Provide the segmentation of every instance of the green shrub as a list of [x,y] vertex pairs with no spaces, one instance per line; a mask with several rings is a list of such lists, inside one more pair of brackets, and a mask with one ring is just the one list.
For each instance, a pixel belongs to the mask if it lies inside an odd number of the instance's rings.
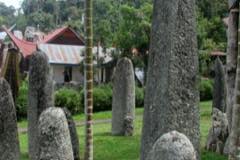
[[200,86],[199,85],[200,93],[200,99],[201,101],[210,100],[212,99],[213,89],[213,81],[210,79],[201,79]]
[[72,114],[83,112],[83,106],[79,92],[75,91],[76,90],[63,88],[55,92],[55,106],[60,107],[65,107],[69,109]]
[[106,87],[107,88],[100,87],[96,87],[98,88],[94,88],[93,92],[94,108],[94,112],[109,110],[111,110],[112,100],[112,90]]
[[27,112],[28,102],[27,98],[28,100],[28,85],[27,81],[22,81],[21,85],[20,86],[18,96],[16,100],[16,108],[18,120],[19,119],[26,117],[27,117]]
[[[102,111],[111,110],[112,106],[112,86],[108,84],[109,85],[102,85],[95,87],[94,86],[93,93],[93,98],[94,102],[93,103],[94,107],[93,111],[96,112]],[[144,103],[144,89],[142,88],[136,87],[135,94],[136,98],[136,107],[143,107]],[[81,90],[82,104],[84,104],[84,92],[82,91]]]
[[[99,85],[101,86],[94,87],[93,92],[93,107],[94,105],[93,111],[96,112],[102,111],[111,110],[112,100],[112,89],[111,85]],[[82,102],[84,105],[84,90],[81,91]]]
[[136,107],[143,107],[144,105],[144,89],[139,87],[136,87],[135,90],[135,95],[136,99],[135,97],[136,103]]
[[[64,88],[57,90],[55,93],[55,106],[58,107],[64,107],[68,108],[71,112],[73,114],[79,113],[83,113],[84,109],[84,90],[78,91],[71,89]],[[94,86],[93,92],[94,108],[93,112],[98,112],[102,111],[111,110],[112,106],[112,87],[109,83],[108,85],[102,85],[95,87]],[[19,97],[17,98],[16,105],[18,118],[25,118],[27,117],[28,97],[28,85],[26,81],[23,81],[19,90]],[[136,87],[136,106],[139,107],[143,107],[144,103],[144,89],[142,88]]]

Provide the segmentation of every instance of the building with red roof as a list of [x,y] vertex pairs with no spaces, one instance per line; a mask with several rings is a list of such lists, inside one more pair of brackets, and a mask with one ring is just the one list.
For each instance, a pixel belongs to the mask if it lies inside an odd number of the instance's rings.
[[28,57],[29,56],[35,51],[37,50],[37,44],[32,42],[28,42],[28,41],[17,38],[14,34],[10,32],[7,28],[3,27],[4,30],[12,41],[15,46],[20,52],[24,58]]
[[84,41],[83,38],[78,35],[71,27],[67,26],[68,27],[64,27],[57,29],[54,31],[46,35],[41,41],[37,42],[31,42],[24,40],[18,38],[5,27],[3,27],[4,30],[7,34],[14,44],[19,50],[23,56],[25,58],[29,56],[35,51],[37,50],[37,44],[50,44],[69,45],[73,45],[82,46],[84,45]]
[[[3,28],[6,33],[13,43],[16,49],[18,49],[22,56],[22,67],[24,71],[28,70],[29,58],[35,50],[40,50],[44,52],[48,57],[51,65],[53,69],[53,75],[54,75],[53,79],[58,83],[63,83],[67,81],[83,82],[83,75],[80,73],[79,66],[84,59],[85,47],[83,37],[77,34],[71,27],[67,26],[55,30],[40,38],[35,38],[39,41],[31,42],[25,40],[17,38],[14,34],[4,27]],[[112,60],[111,53],[114,49],[113,48],[105,50],[100,47],[94,47],[93,50],[94,54],[98,54],[100,58],[104,59],[103,63],[107,63]],[[103,68],[99,74],[103,75],[101,81],[106,80],[106,72]]]
[[81,46],[85,44],[84,41],[83,37],[82,37],[74,31],[71,27],[66,26],[58,29],[57,29],[51,33],[44,37],[43,41],[41,43],[57,44],[70,45],[79,45]]

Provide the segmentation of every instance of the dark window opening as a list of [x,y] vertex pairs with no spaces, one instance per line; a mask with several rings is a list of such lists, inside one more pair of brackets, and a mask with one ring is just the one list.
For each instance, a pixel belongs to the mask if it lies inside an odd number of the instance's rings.
[[65,67],[64,72],[64,82],[68,82],[72,81],[72,67]]

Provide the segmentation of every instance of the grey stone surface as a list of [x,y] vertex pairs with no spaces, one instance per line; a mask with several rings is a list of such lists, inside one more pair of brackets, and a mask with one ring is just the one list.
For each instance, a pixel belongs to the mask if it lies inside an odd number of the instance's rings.
[[29,78],[29,92],[28,99],[29,103],[28,114],[28,129],[29,155],[31,160],[35,160],[35,156],[37,151],[38,145],[37,133],[38,127],[38,121],[39,117],[43,110],[44,110],[49,107],[53,107],[54,106],[53,95],[53,84],[52,75],[49,63],[48,64],[48,59],[45,53],[38,51],[32,55],[30,59]]
[[222,112],[218,109],[217,108],[213,108],[212,123],[212,127],[210,128],[206,144],[206,149],[215,152],[219,152],[217,153],[223,154],[224,146],[227,140],[228,134],[228,123],[226,114]]
[[13,98],[12,96],[10,87],[6,80],[2,78],[0,78],[0,160],[19,160],[20,158],[20,152],[18,136],[17,125],[16,109],[15,108]]
[[42,113],[39,119],[38,134],[39,142],[39,146],[37,156],[37,160],[74,160],[71,141],[70,132],[69,133],[68,123],[64,112],[61,108],[51,107],[42,112]]
[[213,96],[213,108],[217,108],[221,111],[224,112],[226,112],[226,91],[225,78],[225,74],[223,65],[219,57],[217,57],[215,61],[214,70],[214,79]]
[[155,143],[152,149],[147,157],[147,160],[196,160],[196,156],[194,148],[192,144],[188,138],[185,135],[175,131],[172,131],[160,137]]
[[235,88],[236,77],[237,71],[236,73],[237,68],[238,50],[238,26],[239,16],[239,12],[234,11],[230,11],[229,16],[228,24],[227,37],[228,38],[227,43],[227,49],[226,68],[226,76],[227,96],[227,114],[229,126],[229,132],[231,132],[232,122],[232,118],[234,102]]
[[[135,116],[135,83],[133,67],[131,60],[127,58],[120,58],[118,62],[115,70],[113,82],[113,90],[112,111],[112,135],[125,135],[127,127],[125,126],[133,126],[133,120],[134,120]],[[132,121],[125,121],[126,117],[131,117],[129,118],[133,119]],[[126,124],[126,122],[132,123],[130,124]],[[132,135],[133,133],[129,133],[127,134]],[[133,128],[132,131],[133,132]]]
[[229,149],[230,141],[230,137],[229,135],[226,141],[224,146],[223,153],[225,155],[229,155]]
[[126,116],[124,120],[124,135],[127,136],[132,136],[133,135],[134,127],[134,120],[132,116]]
[[141,147],[141,160],[145,160],[148,153],[156,140],[160,136],[173,130],[176,130],[182,133],[188,137],[197,151],[197,159],[199,159],[200,140],[199,109],[198,73],[198,58],[196,34],[195,5],[195,0],[154,0],[154,6],[153,19],[151,36],[151,40],[148,72],[145,96],[143,127]]
[[75,123],[70,112],[67,108],[63,108],[63,110],[66,116],[67,120],[70,133],[71,139],[72,147],[74,158],[74,160],[80,160],[79,145],[79,141],[77,132]]

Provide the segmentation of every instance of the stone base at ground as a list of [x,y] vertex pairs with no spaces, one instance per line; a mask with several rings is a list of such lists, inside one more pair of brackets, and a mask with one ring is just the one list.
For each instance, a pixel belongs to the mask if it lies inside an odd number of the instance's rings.
[[175,131],[172,131],[160,137],[155,143],[152,149],[148,155],[147,158],[147,160],[196,160],[196,154],[193,146],[189,139],[183,134],[180,133]]
[[224,153],[224,147],[227,140],[228,134],[228,123],[226,114],[220,111],[219,109],[215,108],[213,109],[212,122],[212,127],[210,128],[206,144],[205,148],[210,151],[216,152],[222,154]]
[[74,158],[74,160],[80,160],[79,145],[79,141],[77,132],[75,123],[72,117],[71,113],[67,108],[63,108],[63,110],[65,113],[67,120],[70,133],[71,139],[72,147]]

